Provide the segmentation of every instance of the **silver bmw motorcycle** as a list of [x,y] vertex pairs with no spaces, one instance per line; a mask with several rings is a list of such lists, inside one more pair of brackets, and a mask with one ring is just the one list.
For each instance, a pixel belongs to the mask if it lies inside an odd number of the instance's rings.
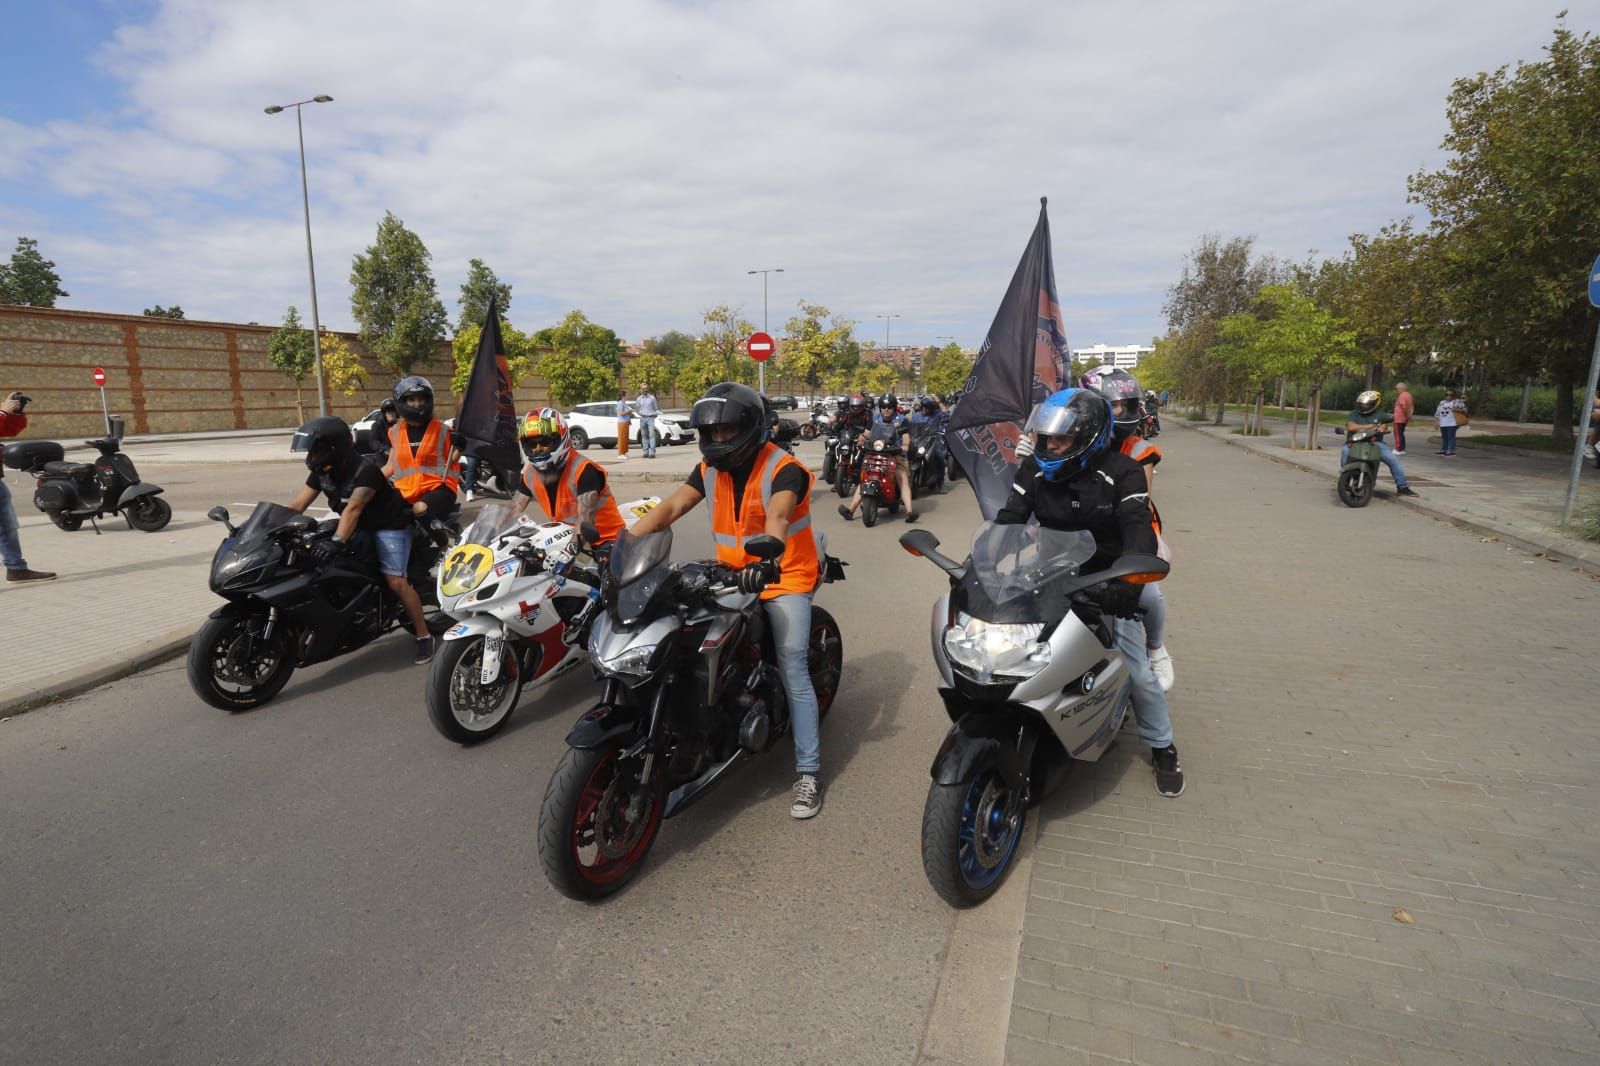
[[904,550],[933,562],[948,574],[951,588],[933,607],[932,650],[940,674],[939,692],[952,725],[934,759],[922,823],[922,855],[925,872],[936,892],[953,907],[982,903],[999,888],[1014,858],[1028,811],[1060,784],[1071,761],[1096,762],[1112,744],[1131,706],[1132,685],[1128,666],[1113,642],[1112,620],[1098,610],[1098,594],[1114,579],[1153,580],[1168,573],[1168,563],[1154,556],[1124,555],[1110,568],[1087,573],[1081,570],[1096,554],[1094,538],[1087,532],[1062,532],[1031,525],[986,523],[976,531],[970,556],[961,564],[937,552],[938,539],[927,530],[912,530],[899,539]]

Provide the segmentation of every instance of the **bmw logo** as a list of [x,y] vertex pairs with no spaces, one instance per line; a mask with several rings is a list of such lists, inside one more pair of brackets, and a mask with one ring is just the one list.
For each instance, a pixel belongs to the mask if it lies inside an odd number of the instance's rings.
[[1081,689],[1086,694],[1092,691],[1096,682],[1096,676],[1092,671],[1085,674],[1081,680]]

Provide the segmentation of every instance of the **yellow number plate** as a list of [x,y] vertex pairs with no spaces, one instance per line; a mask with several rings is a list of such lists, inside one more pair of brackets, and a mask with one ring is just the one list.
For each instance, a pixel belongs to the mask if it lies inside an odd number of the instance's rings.
[[439,574],[439,586],[441,594],[447,596],[459,596],[477,587],[492,568],[493,552],[484,545],[469,544],[460,546],[450,552],[442,562]]

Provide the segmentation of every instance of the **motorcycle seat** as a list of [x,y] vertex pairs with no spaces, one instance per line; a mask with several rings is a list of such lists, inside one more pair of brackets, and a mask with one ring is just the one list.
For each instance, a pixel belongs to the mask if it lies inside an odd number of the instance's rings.
[[43,469],[44,473],[61,476],[72,477],[92,476],[94,469],[93,464],[79,463],[64,461],[52,461],[44,464]]

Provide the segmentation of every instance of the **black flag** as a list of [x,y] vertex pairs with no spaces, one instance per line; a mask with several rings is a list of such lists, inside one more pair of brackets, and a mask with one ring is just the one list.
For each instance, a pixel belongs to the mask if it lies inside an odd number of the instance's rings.
[[1041,197],[1041,210],[1034,230],[976,358],[971,374],[951,411],[946,443],[973,485],[984,519],[992,519],[1006,500],[1018,460],[1014,453],[1023,425],[1035,405],[1066,385],[1071,364],[1054,279],[1046,200]]
[[520,467],[517,433],[517,415],[496,305],[491,298],[455,427],[456,442],[463,456],[474,456],[491,464],[497,471],[514,472]]

